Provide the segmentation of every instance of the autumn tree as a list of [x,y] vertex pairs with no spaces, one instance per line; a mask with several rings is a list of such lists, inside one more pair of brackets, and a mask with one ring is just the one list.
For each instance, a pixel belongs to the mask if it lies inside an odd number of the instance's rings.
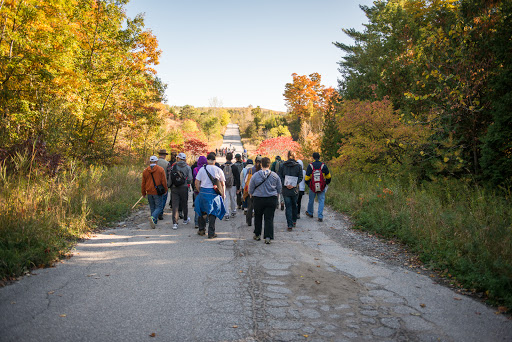
[[299,143],[295,141],[291,137],[280,136],[282,137],[273,138],[265,140],[261,142],[256,152],[258,154],[272,158],[278,155],[282,156],[286,156],[287,152],[291,150],[295,152],[301,157],[301,147]]

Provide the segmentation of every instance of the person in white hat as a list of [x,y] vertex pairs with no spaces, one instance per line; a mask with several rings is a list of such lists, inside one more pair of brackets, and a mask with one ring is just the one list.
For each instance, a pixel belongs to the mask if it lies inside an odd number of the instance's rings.
[[162,199],[162,195],[159,195],[157,191],[157,187],[163,187],[163,191],[167,192],[167,183],[164,169],[156,164],[159,159],[155,156],[151,156],[149,161],[150,165],[143,171],[142,178],[141,192],[143,197],[147,196],[150,207],[151,215],[149,218],[150,224],[153,229],[155,228],[158,220],[158,217],[162,211],[161,203]]
[[172,167],[170,171],[170,181],[171,197],[173,212],[173,229],[178,229],[179,213],[179,209],[182,208],[184,217],[183,223],[187,225],[190,221],[190,217],[188,215],[188,191],[193,179],[192,171],[190,167],[186,162],[186,156],[183,152],[177,155],[177,162]]

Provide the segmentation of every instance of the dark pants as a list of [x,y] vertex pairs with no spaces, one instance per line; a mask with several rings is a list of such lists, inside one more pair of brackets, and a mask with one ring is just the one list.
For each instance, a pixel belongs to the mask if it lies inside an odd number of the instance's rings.
[[248,195],[246,202],[247,200],[247,205],[246,222],[249,226],[250,225],[252,224],[253,210],[254,209],[253,200],[254,199],[249,196]]
[[177,187],[172,186],[171,191],[172,196],[171,198],[173,206],[173,223],[178,223],[179,219],[179,209],[182,207],[185,221],[188,217],[188,187],[185,185]]
[[242,197],[243,193],[241,190],[238,194],[237,192],[237,203],[238,209],[241,209],[242,207]]
[[254,209],[255,216],[254,219],[255,228],[254,229],[254,233],[257,237],[261,235],[262,227],[262,222],[264,218],[264,238],[274,239],[274,228],[273,223],[276,204],[278,201],[276,196],[270,197],[253,197]]
[[297,220],[297,207],[298,195],[293,195],[295,196],[284,196],[284,200],[286,209],[285,214],[286,212],[287,227],[292,229]]
[[[208,236],[210,237],[214,235],[215,233],[215,223],[217,216],[211,214],[207,216],[208,218]],[[200,215],[198,219],[199,226],[199,230],[203,230],[203,232],[206,228],[206,217],[202,215]]]
[[297,212],[300,216],[301,207],[301,204],[302,198],[305,192],[306,191],[299,191],[299,193],[297,203]]

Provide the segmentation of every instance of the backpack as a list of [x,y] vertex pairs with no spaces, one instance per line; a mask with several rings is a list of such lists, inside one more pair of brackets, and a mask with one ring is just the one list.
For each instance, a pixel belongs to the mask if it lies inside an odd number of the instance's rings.
[[322,170],[324,166],[323,162],[319,169],[315,169],[311,163],[310,165],[312,169],[311,179],[309,184],[309,188],[315,193],[318,193],[324,191],[326,184]]
[[282,160],[277,160],[279,161],[276,161],[275,167],[275,171],[278,175],[279,174],[279,170],[284,163],[284,161]]
[[232,167],[233,164],[224,164],[223,171],[226,179],[225,183],[225,187],[232,187],[234,183],[234,178],[233,174]]
[[172,167],[170,175],[171,183],[171,184],[177,187],[185,184],[187,180],[187,178],[182,171],[178,170],[177,168],[177,164],[176,164]]
[[245,200],[249,195],[249,187],[250,181],[252,177],[252,168],[249,168],[246,175],[246,180],[243,192],[243,200]]

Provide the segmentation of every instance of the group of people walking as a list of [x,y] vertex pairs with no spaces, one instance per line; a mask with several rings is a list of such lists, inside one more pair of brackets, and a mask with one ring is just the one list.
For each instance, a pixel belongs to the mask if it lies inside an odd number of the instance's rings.
[[244,162],[240,154],[236,154],[234,163],[232,152],[226,152],[226,163],[220,166],[216,161],[216,153],[212,152],[206,156],[200,156],[192,167],[186,163],[186,155],[180,152],[176,157],[176,161],[170,162],[166,160],[166,150],[159,150],[159,157],[151,156],[148,167],[143,171],[142,182],[142,196],[147,196],[151,213],[149,219],[151,227],[155,228],[158,221],[163,219],[163,211],[170,191],[170,203],[173,213],[173,229],[178,229],[178,220],[183,216],[183,224],[188,224],[190,220],[187,207],[189,188],[193,189],[194,222],[200,236],[208,234],[208,238],[216,238],[215,225],[217,219],[228,220],[237,214],[237,210],[244,209],[247,225],[251,227],[254,217],[254,239],[258,241],[263,238],[268,245],[274,238],[274,215],[276,209],[285,210],[288,232],[295,228],[300,215],[302,198],[308,184],[309,190],[309,201],[306,213],[307,217],[313,217],[314,201],[316,196],[319,202],[317,216],[319,221],[323,221],[323,210],[326,190],[332,178],[327,166],[321,162],[319,153],[313,153],[314,162],[309,164],[305,171],[301,160],[297,160],[294,151],[288,151],[286,162],[278,156],[272,164],[268,157],[257,156]]

